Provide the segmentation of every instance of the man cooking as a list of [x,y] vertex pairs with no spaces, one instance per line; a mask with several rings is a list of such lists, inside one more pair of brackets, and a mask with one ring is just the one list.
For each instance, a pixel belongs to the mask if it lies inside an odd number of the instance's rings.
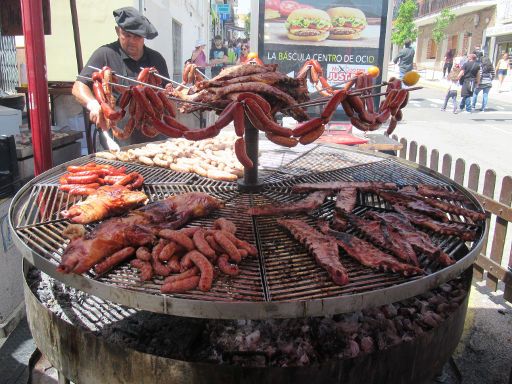
[[[162,76],[169,77],[167,66],[165,60],[161,54],[156,51],[145,46],[144,39],[153,39],[159,34],[147,18],[142,15],[133,7],[125,7],[112,11],[117,24],[115,30],[119,40],[100,47],[93,53],[80,75],[90,77],[95,70],[88,66],[99,68],[107,65],[117,74],[133,78],[137,77],[141,67],[155,67]],[[91,122],[99,129],[106,128],[100,105],[91,91],[92,82],[85,80],[76,80],[73,87],[72,93],[80,104],[89,110]],[[129,138],[118,143],[122,146],[154,140],[161,140],[166,138],[160,135],[155,138],[151,139],[141,134],[139,130],[135,130]],[[100,142],[104,148],[108,148],[105,138],[100,134]],[[133,85],[124,80],[118,79],[119,84]]]

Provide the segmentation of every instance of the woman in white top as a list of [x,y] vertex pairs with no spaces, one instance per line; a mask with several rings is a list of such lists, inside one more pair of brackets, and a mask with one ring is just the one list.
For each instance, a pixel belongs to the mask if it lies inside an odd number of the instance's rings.
[[502,57],[498,62],[496,68],[496,72],[498,76],[499,85],[498,92],[502,92],[501,91],[502,84],[510,68],[510,65],[508,53],[504,53]]

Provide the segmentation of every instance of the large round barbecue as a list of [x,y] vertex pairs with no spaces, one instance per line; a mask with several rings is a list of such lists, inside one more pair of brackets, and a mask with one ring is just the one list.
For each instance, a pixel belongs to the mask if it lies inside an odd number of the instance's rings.
[[[160,314],[201,319],[205,321],[292,319],[320,317],[326,319],[408,300],[422,294],[437,295],[434,291],[443,285],[446,292],[457,292],[455,304],[436,298],[454,313],[446,318],[447,329],[436,334],[438,345],[450,326],[458,336],[465,309],[465,288],[452,288],[453,280],[463,287],[469,277],[459,278],[471,266],[482,247],[486,224],[484,211],[473,196],[457,184],[437,173],[392,157],[328,145],[311,144],[323,131],[337,105],[350,99],[352,81],[343,91],[334,91],[326,113],[288,131],[275,124],[269,132],[264,125],[273,113],[256,97],[239,95],[227,105],[201,99],[193,101],[201,107],[225,108],[222,124],[206,128],[205,135],[184,132],[184,138],[212,140],[231,119],[235,122],[234,153],[244,168],[244,178],[237,181],[225,175],[211,178],[205,167],[191,168],[191,172],[177,171],[166,158],[145,156],[148,148],[141,145],[127,148],[124,155],[89,155],[52,169],[38,176],[22,188],[13,201],[10,218],[16,241],[26,260],[45,274],[66,286],[112,303]],[[353,115],[353,124],[367,131],[379,126],[379,112],[368,112],[360,99],[343,106]],[[383,107],[387,118],[392,115],[391,131],[409,94],[391,81]],[[133,199],[113,218],[97,213],[97,201],[103,197],[120,199],[121,195]],[[163,131],[172,132],[164,124],[179,126],[171,117],[158,124],[156,116],[145,116]],[[433,320],[426,316],[425,325],[443,324],[443,318],[434,314]],[[99,241],[107,234],[123,245]],[[370,89],[368,76],[357,89]],[[74,186],[81,178],[87,178],[88,186]],[[139,100],[141,91],[137,88],[132,99]],[[258,130],[270,141],[260,141]],[[177,260],[176,271],[172,270],[172,260]],[[139,153],[139,162],[130,156]],[[185,282],[177,289],[176,281]]]

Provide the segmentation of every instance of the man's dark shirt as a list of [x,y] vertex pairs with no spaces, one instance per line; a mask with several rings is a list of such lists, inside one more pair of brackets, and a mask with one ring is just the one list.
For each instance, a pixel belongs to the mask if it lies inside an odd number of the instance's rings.
[[475,61],[468,61],[463,65],[462,69],[464,72],[463,78],[466,79],[476,79],[477,75],[480,70],[480,65]]
[[[128,77],[135,78],[138,76],[141,67],[155,67],[162,76],[169,77],[167,66],[165,60],[161,54],[154,50],[144,46],[144,52],[141,58],[136,61],[129,57],[122,49],[119,40],[100,47],[94,52],[80,73],[81,76],[91,77],[96,70],[88,67],[89,65],[100,69],[105,66],[110,67],[115,73]],[[137,128],[127,140],[117,140],[120,146],[135,144],[151,141],[167,139],[162,134],[154,138],[150,138],[143,136]],[[135,84],[122,79],[118,79],[118,84],[131,85]],[[78,79],[84,83],[91,86],[91,82],[83,79]],[[119,122],[118,126],[122,127],[126,121],[126,117],[123,122]],[[166,82],[164,80],[161,87],[165,86]]]
[[[224,47],[218,48],[215,47],[210,50],[210,57],[209,55],[210,60],[215,59],[221,59],[228,56],[228,52],[227,48]],[[214,77],[219,74],[222,69],[226,65],[223,63],[219,64],[215,64],[213,67],[212,65],[211,71],[212,77]]]
[[394,59],[393,61],[395,64],[399,61],[399,68],[403,73],[413,70],[413,62],[415,53],[414,49],[410,47],[405,47],[407,48],[402,49],[399,53]]
[[[162,76],[169,77],[167,66],[165,60],[161,54],[154,50],[144,46],[144,51],[142,57],[137,61],[129,57],[121,48],[119,41],[117,41],[100,47],[94,52],[87,63],[82,70],[80,75],[90,77],[95,70],[88,67],[90,65],[101,69],[104,66],[109,66],[112,70],[121,75],[133,78],[136,78],[140,71],[140,67],[155,67]],[[134,84],[120,79],[117,81],[121,84],[132,85]],[[87,84],[91,83],[86,80],[79,80]]]

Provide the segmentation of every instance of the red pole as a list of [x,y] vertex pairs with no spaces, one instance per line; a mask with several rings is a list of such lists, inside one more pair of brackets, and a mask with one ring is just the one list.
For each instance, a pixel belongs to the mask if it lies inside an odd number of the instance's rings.
[[49,114],[48,89],[46,71],[45,49],[42,4],[41,0],[21,0],[22,20],[25,42],[28,82],[28,88],[30,120],[34,158],[34,166],[35,176],[53,167],[52,166],[52,157],[51,136]]

